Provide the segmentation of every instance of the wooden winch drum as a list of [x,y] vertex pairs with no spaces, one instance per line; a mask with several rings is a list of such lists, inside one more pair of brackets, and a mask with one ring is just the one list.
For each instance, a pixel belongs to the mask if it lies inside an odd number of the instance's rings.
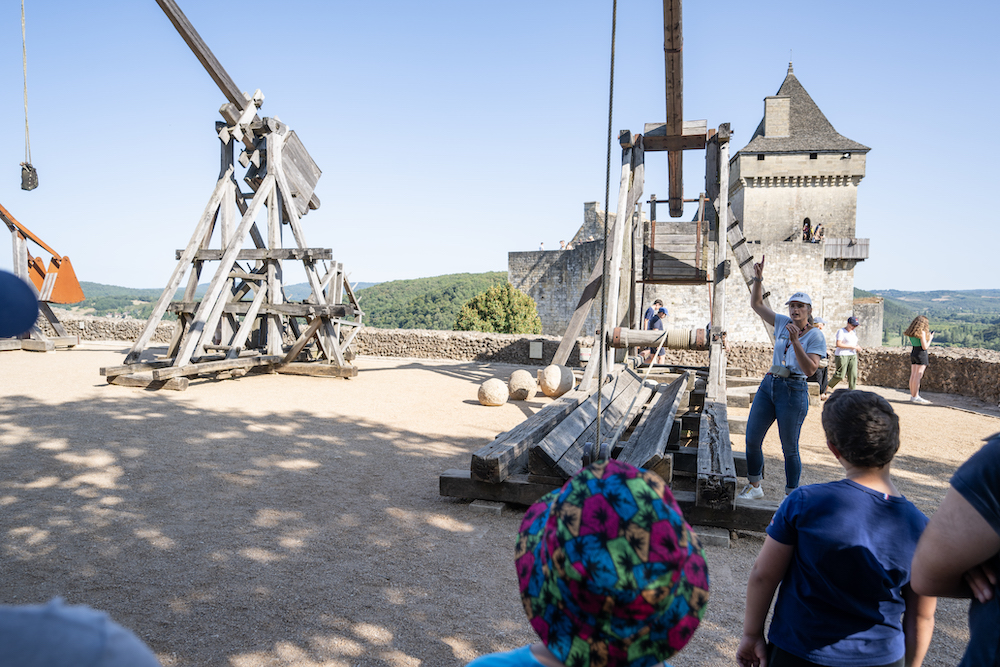
[[[614,329],[610,336],[609,346],[613,348],[648,347],[657,345],[662,337],[662,331],[656,330],[636,330],[619,327]],[[671,329],[666,331],[666,338],[663,342],[664,349],[692,350],[705,350],[709,349],[707,331],[703,328],[686,330],[682,329]]]

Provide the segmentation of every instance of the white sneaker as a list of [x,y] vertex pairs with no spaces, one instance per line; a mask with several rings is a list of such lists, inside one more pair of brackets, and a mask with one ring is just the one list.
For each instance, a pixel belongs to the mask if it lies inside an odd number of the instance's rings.
[[930,401],[918,395],[918,396],[910,398],[910,402],[921,404],[930,404]]
[[764,493],[760,486],[754,486],[750,484],[747,484],[742,491],[738,494],[737,499],[750,500],[760,499],[764,497]]

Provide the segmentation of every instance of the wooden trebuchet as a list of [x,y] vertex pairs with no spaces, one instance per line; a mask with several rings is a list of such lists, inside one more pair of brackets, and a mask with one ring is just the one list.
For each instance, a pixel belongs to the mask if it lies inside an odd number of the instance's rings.
[[[136,373],[151,372],[153,382],[212,373],[219,377],[238,377],[251,368],[299,374],[340,377],[356,376],[351,347],[364,316],[340,262],[332,261],[332,250],[307,246],[300,218],[319,204],[313,192],[321,172],[293,131],[275,118],[260,118],[256,113],[263,101],[262,93],[241,94],[173,0],[157,1],[228,99],[219,111],[226,121],[215,124],[221,144],[221,174],[186,247],[176,252],[178,262],[138,339],[113,377],[121,379]],[[141,359],[158,324],[169,310],[179,318],[163,364]],[[287,261],[301,261],[311,293],[302,302],[289,302],[285,293],[283,263]],[[203,296],[198,298],[199,282],[210,263],[216,262]],[[237,141],[244,146],[238,162],[248,193],[238,181],[234,151]],[[283,226],[288,225],[295,246],[283,247]],[[183,389],[187,383],[164,383],[163,387]],[[182,295],[177,292],[187,275],[187,283]],[[134,378],[136,384],[149,379]]]

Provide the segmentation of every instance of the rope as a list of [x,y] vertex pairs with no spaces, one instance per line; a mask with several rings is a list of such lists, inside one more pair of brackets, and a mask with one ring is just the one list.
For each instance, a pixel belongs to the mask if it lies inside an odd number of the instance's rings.
[[29,135],[28,114],[27,81],[26,35],[25,22],[24,0],[21,0],[21,7],[22,46],[23,56],[24,95],[25,123],[25,164],[31,165],[30,139]]
[[605,195],[603,247],[602,262],[603,272],[601,290],[601,310],[600,355],[598,362],[597,407],[596,434],[596,443],[599,451],[601,442],[602,402],[602,387],[604,376],[604,363],[607,352],[605,343],[606,329],[606,295],[609,272],[607,263],[609,199],[612,137],[613,107],[614,71],[616,20],[617,0],[613,0],[613,8],[610,65],[609,104],[607,142],[606,181]]

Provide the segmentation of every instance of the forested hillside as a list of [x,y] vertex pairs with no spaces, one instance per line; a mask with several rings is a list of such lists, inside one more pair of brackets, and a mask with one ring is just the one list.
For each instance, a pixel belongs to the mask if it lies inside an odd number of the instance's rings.
[[902,340],[902,334],[914,317],[921,314],[929,318],[931,330],[935,331],[933,346],[966,347],[1000,350],[1000,290],[980,290],[913,292],[894,290],[876,290],[871,292],[855,289],[855,297],[881,296],[884,300],[883,341],[886,345],[910,344]]
[[507,272],[491,272],[478,274],[454,274],[435,277],[385,282],[357,291],[360,305],[366,315],[363,323],[380,328],[398,328],[451,330],[461,307],[473,297],[493,286],[507,281]]

